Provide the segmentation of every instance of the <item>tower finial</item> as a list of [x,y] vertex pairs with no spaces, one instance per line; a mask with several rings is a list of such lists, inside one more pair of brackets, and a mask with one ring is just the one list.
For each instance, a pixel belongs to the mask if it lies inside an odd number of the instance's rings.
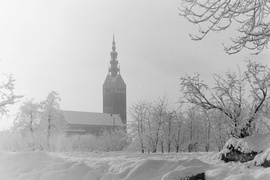
[[[115,58],[117,57],[117,52],[115,51],[116,49],[115,40],[115,36],[113,32],[113,36],[112,49],[113,51],[111,52],[115,52],[116,55]],[[111,55],[112,55],[112,54],[111,53]]]
[[115,40],[114,35],[115,37],[114,32],[114,27],[113,30],[113,42]]
[[119,69],[117,65],[118,65],[117,57],[118,53],[116,52],[115,37],[113,32],[113,39],[112,46],[112,50],[110,54],[111,56],[111,60],[110,62],[111,66],[110,71],[112,76],[115,77],[119,71]]

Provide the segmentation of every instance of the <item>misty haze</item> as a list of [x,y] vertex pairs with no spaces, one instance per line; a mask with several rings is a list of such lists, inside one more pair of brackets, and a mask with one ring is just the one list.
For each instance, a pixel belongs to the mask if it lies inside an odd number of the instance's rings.
[[270,52],[268,48],[270,36],[270,0],[204,1],[176,0],[166,1],[158,0],[116,1],[94,0],[63,0],[53,1],[15,0],[0,2],[0,69],[1,75],[0,98],[0,179],[7,180],[162,180],[248,180],[270,180]]

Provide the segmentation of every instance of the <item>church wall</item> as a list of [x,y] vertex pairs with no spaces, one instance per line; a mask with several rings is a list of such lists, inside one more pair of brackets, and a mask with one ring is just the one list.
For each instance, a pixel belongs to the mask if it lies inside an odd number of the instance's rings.
[[[93,125],[77,124],[69,124],[68,126],[68,130],[83,130],[86,132],[84,133],[78,133],[81,134],[91,134],[97,136],[102,135],[102,134],[104,130],[105,129],[109,131],[114,130],[116,128],[118,128],[118,126],[111,126],[97,125]],[[74,134],[78,134],[76,133],[70,133],[70,131],[68,135]]]

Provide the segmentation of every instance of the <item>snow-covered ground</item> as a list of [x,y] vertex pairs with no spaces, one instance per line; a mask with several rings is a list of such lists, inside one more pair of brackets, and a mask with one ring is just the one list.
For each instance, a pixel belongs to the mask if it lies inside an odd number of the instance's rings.
[[102,152],[94,153],[73,152],[71,153],[52,153],[37,151],[35,152],[0,152],[0,179],[3,180],[13,179],[32,180],[44,179],[49,180],[77,180],[81,179],[88,180],[157,180],[171,180],[180,179],[191,173],[195,173],[206,172],[206,179],[209,180],[268,180],[270,179],[270,168],[254,167],[252,162],[246,163],[224,163],[218,160],[219,153],[198,153],[146,154],[127,152],[101,153]]

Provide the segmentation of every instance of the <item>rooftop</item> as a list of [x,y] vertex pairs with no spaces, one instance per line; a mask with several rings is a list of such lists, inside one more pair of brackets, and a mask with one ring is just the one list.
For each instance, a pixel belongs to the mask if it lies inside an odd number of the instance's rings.
[[88,112],[72,111],[62,110],[64,117],[68,124],[75,124],[90,125],[94,125],[113,126],[122,126],[124,125],[121,119],[120,115],[116,114],[97,113],[93,112]]

